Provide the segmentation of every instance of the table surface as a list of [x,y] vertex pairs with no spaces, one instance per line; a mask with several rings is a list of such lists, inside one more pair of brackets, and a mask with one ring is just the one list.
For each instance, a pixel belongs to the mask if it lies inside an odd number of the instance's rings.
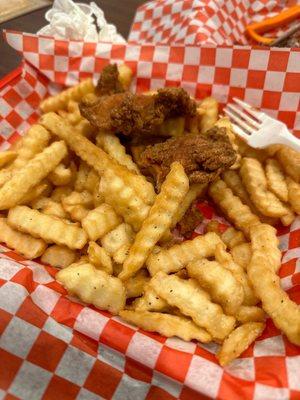
[[[115,24],[119,32],[126,38],[127,38],[134,15],[137,7],[145,2],[140,0],[94,0],[102,9],[108,22]],[[34,33],[47,23],[47,22],[44,18],[45,13],[48,8],[47,7],[13,19],[4,23],[0,24],[0,30],[5,29],[12,29],[27,32]],[[18,66],[21,58],[16,52],[5,43],[1,33],[0,40],[0,54],[1,58],[0,69],[0,78]],[[90,3],[90,1],[81,0],[80,2]]]

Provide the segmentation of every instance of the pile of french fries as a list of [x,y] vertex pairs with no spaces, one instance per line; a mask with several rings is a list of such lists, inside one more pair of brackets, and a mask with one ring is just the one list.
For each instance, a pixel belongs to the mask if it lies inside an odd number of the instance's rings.
[[[217,101],[208,97],[199,104],[197,118],[178,124],[180,132],[174,132],[174,136],[182,133],[184,129],[199,135],[214,126],[224,127],[238,155],[237,162],[216,181],[209,185],[191,185],[181,164],[174,161],[158,195],[151,184],[143,175],[116,135],[96,131],[80,114],[78,103],[83,96],[93,94],[94,88],[91,80],[85,80],[76,86],[43,101],[40,106],[43,114],[37,124],[32,126],[24,137],[7,151],[0,153],[0,241],[29,259],[41,257],[41,262],[59,268],[56,278],[70,293],[102,310],[107,310],[146,330],[158,332],[168,337],[175,336],[187,341],[194,340],[204,343],[215,341],[221,345],[217,357],[221,365],[226,365],[236,358],[263,332],[267,314],[292,343],[300,346],[300,309],[281,288],[277,273],[280,266],[281,254],[273,225],[279,221],[288,226],[300,212],[300,154],[282,146],[273,146],[265,151],[254,150],[236,137],[227,118],[219,118]],[[193,201],[205,192],[232,225],[223,233],[219,232],[217,220],[207,224],[207,233],[174,245],[171,231],[182,218]],[[119,66],[120,81],[125,87],[129,86],[132,74],[127,66]]]

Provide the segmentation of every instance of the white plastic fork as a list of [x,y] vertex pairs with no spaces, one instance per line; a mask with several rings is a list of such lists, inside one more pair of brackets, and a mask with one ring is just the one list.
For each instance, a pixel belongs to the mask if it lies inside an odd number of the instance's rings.
[[229,103],[224,109],[225,114],[230,118],[235,133],[246,141],[251,147],[258,148],[264,148],[272,144],[283,144],[293,148],[293,149],[300,152],[300,140],[291,134],[285,124],[252,107],[251,105],[235,97],[233,99],[236,104]]

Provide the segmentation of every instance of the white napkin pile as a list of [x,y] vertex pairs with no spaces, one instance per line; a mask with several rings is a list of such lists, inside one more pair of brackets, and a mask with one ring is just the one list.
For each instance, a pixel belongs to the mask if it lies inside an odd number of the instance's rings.
[[45,17],[49,24],[40,29],[37,33],[41,35],[52,36],[58,39],[82,40],[92,42],[104,41],[124,43],[125,39],[118,33],[115,26],[107,23],[102,10],[93,1],[89,4],[75,3],[71,0],[55,0],[52,8],[46,12]]

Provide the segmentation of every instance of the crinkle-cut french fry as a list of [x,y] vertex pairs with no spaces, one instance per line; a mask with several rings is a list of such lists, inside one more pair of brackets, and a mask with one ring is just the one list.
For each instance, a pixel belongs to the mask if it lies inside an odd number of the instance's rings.
[[42,212],[43,213],[49,215],[55,216],[59,218],[67,218],[67,215],[62,206],[60,203],[54,201],[50,198],[44,197],[42,197],[37,199],[31,203],[32,208]]
[[113,267],[111,258],[107,251],[102,247],[97,244],[96,242],[91,241],[89,242],[88,251],[88,256],[89,262],[95,266],[98,269],[104,270],[106,272],[111,275],[113,272]]
[[92,170],[90,166],[85,163],[84,161],[80,161],[80,164],[78,169],[76,178],[75,182],[74,187],[77,192],[81,192],[86,189],[86,182],[90,171]]
[[17,152],[16,151],[12,151],[6,150],[8,151],[4,151],[0,152],[0,168],[1,168],[10,162],[14,160],[17,156]]
[[125,288],[120,279],[109,275],[104,271],[95,268],[92,264],[86,263],[75,263],[66,268],[61,270],[57,273],[56,278],[67,290],[70,294],[74,294],[81,300],[102,310],[107,310],[114,314],[118,313],[125,307],[126,293]]
[[234,276],[238,282],[242,285],[244,292],[244,299],[243,304],[248,306],[252,306],[257,304],[259,300],[254,293],[253,288],[248,278],[247,274],[242,267],[234,262],[232,257],[230,253],[228,253],[222,245],[217,245],[215,252],[215,260],[230,271],[231,271]]
[[296,216],[295,215],[291,209],[289,207],[289,213],[280,218],[281,223],[285,226],[288,226],[292,224],[295,219]]
[[253,322],[264,322],[266,318],[266,315],[262,308],[255,306],[246,306],[242,305],[239,309],[235,315],[236,318],[238,322],[242,323]]
[[219,179],[213,183],[209,186],[209,194],[212,199],[216,205],[220,207],[220,208],[228,219],[240,230],[244,233],[246,237],[249,237],[250,226],[256,225],[260,223],[259,218],[254,214],[253,214],[248,206],[242,203],[239,197],[235,196],[225,183],[223,180]]
[[20,141],[20,144],[17,151],[17,156],[13,162],[6,168],[0,171],[0,187],[4,184],[14,175],[14,171],[23,167],[36,155],[44,150],[48,143],[50,138],[50,133],[42,126],[38,124],[34,124],[22,138]]
[[227,170],[222,174],[222,178],[225,182],[227,186],[231,189],[234,195],[239,197],[242,202],[249,207],[252,212],[253,213],[258,216],[261,222],[266,223],[273,225],[278,221],[274,218],[265,216],[260,212],[251,200],[247,191],[242,181],[242,180],[237,171]]
[[8,218],[8,222],[12,227],[21,231],[21,232],[28,233],[35,237],[44,239],[48,243],[55,243],[59,245],[64,245],[72,249],[79,249],[83,248],[87,241],[87,236],[84,230],[72,224],[68,224],[60,219],[56,217],[44,214],[25,206],[17,206],[9,210]]
[[120,164],[127,167],[130,170],[138,174],[140,173],[138,168],[132,159],[130,155],[126,153],[125,147],[121,144],[120,139],[116,136],[112,134],[106,133],[101,133],[97,135],[96,140],[97,145],[100,147]]
[[130,185],[136,193],[138,195],[142,198],[145,203],[150,205],[153,204],[155,198],[155,194],[153,186],[144,176],[135,174],[127,169],[127,168],[119,164],[105,152],[75,130],[70,123],[54,113],[49,113],[42,116],[40,120],[41,124],[51,131],[55,135],[56,135],[65,141],[72,150],[83,160],[92,167],[102,176],[105,171],[109,170],[118,175],[120,179],[122,179],[125,185]]
[[64,205],[63,208],[70,216],[70,219],[75,222],[80,222],[88,215],[89,209],[88,209],[84,206],[80,204],[76,204],[78,205]]
[[49,97],[44,100],[40,103],[40,108],[43,113],[49,112],[51,111],[55,111],[66,108],[70,100],[80,101],[82,97],[89,93],[93,93],[95,88],[91,78],[82,81],[78,84],[65,90],[54,96]]
[[35,238],[27,234],[22,233],[10,227],[7,222],[7,219],[0,217],[0,242],[4,243],[9,247],[22,255],[28,259],[33,259],[41,256],[46,249],[47,245],[43,240]]
[[281,145],[277,150],[275,154],[275,155],[281,166],[287,175],[288,175],[296,182],[300,183],[300,153],[287,146]]
[[130,86],[132,79],[133,73],[131,68],[125,64],[122,64],[118,66],[118,72],[119,74],[118,79],[121,84],[125,90],[128,90]]
[[81,221],[83,229],[86,231],[90,240],[95,241],[101,238],[113,229],[119,225],[123,220],[118,216],[114,210],[110,205],[103,203],[98,207],[88,212],[87,216]]
[[84,119],[81,115],[79,107],[79,103],[73,100],[70,100],[67,105],[67,109],[68,111],[66,117],[71,124],[74,125],[78,124],[78,123]]
[[292,178],[287,177],[288,193],[288,200],[292,208],[296,213],[300,215],[300,184],[291,179]]
[[99,189],[99,184],[95,189],[93,193],[93,198],[94,206],[95,208],[99,206],[105,202],[105,199],[103,194]]
[[288,201],[288,189],[284,174],[281,168],[279,163],[274,159],[267,159],[266,161],[265,170],[268,188],[272,192],[278,197],[281,201],[286,202]]
[[143,296],[138,298],[132,303],[134,310],[139,311],[144,311],[165,312],[172,312],[172,307],[170,307],[166,301],[160,297],[158,295],[150,285],[146,285]]
[[254,148],[250,146],[243,140],[237,136],[236,137],[236,141],[235,141],[238,147],[238,150],[242,157],[247,157],[254,158],[260,161],[260,162],[264,162],[269,156],[268,152],[264,149],[260,149]]
[[125,223],[122,223],[114,229],[112,230],[101,239],[101,243],[104,248],[112,255],[122,246],[125,245],[131,245],[134,239],[135,234],[134,233],[130,225]]
[[94,169],[90,169],[90,170],[87,175],[84,187],[84,189],[89,191],[89,192],[93,194],[95,190],[99,190],[99,188],[100,178],[98,174]]
[[273,193],[268,190],[267,181],[262,164],[258,160],[251,158],[243,158],[241,163],[241,167],[240,171],[243,182],[253,202],[260,212],[265,215],[273,217],[282,217],[290,213],[290,211]]
[[214,126],[217,121],[218,117],[218,104],[217,100],[212,97],[205,97],[201,102],[198,108],[198,113],[201,116],[199,124],[199,129],[201,133],[204,133]]
[[64,246],[53,245],[48,247],[44,253],[41,258],[42,263],[44,263],[50,265],[54,267],[63,268],[65,268],[74,263],[77,257],[77,255],[76,251],[70,249]]
[[142,199],[137,195],[132,187],[128,186],[122,178],[112,170],[107,169],[104,173],[100,182],[100,191],[104,196],[105,202],[113,207],[118,214],[124,218],[125,222],[130,224],[136,232],[139,231],[150,210],[150,206],[144,203]]
[[135,240],[123,265],[123,269],[119,277],[123,280],[126,280],[140,269],[144,264],[148,256],[165,231],[170,228],[173,218],[185,196],[189,187],[189,180],[182,165],[178,162],[174,162],[171,166],[170,171],[162,185],[161,190],[149,212],[148,216],[144,221],[140,230],[136,235]]
[[235,314],[242,304],[244,300],[244,291],[242,285],[235,277],[231,271],[215,261],[210,261],[206,259],[200,259],[202,260],[195,261],[187,265],[187,270],[190,277],[195,278],[202,288],[209,293],[213,301],[221,305],[226,314],[231,315],[235,315]]
[[252,253],[250,243],[242,243],[233,247],[230,252],[232,256],[234,262],[239,265],[246,271],[248,266],[249,265]]
[[73,191],[71,187],[67,186],[61,186],[63,187],[58,187],[54,189],[51,195],[51,199],[54,201],[59,202],[61,202],[63,198],[69,196],[72,192]]
[[169,305],[176,307],[185,315],[190,316],[198,326],[204,328],[217,340],[223,340],[233,329],[235,325],[235,317],[224,315],[222,308],[218,305],[212,302],[209,295],[192,279],[186,280],[181,279],[174,275],[168,275],[163,272],[158,272],[151,280],[149,284],[158,294],[161,297],[166,300]]
[[244,243],[246,240],[244,234],[240,231],[239,231],[232,227],[230,227],[227,229],[221,234],[221,238],[228,248],[231,249],[235,246]]
[[207,343],[212,339],[208,332],[194,324],[190,319],[184,317],[161,313],[144,311],[140,311],[122,310],[119,314],[125,321],[134,324],[143,329],[148,331],[157,332],[164,336],[169,337],[176,336],[186,341],[189,341],[195,339],[200,342]]
[[67,167],[64,164],[60,163],[49,175],[48,177],[51,182],[56,186],[64,186],[70,184],[74,177],[74,168],[71,168],[71,166]]
[[46,180],[32,188],[32,190],[28,193],[25,196],[20,202],[19,204],[26,205],[32,202],[41,197],[47,196],[51,194],[52,189],[52,185]]
[[72,206],[75,205],[81,205],[85,207],[90,208],[93,206],[93,197],[90,192],[89,192],[85,190],[85,191],[80,192],[74,191],[70,194],[62,199],[62,202],[63,206],[68,205]]
[[171,228],[174,228],[179,221],[183,218],[186,212],[195,199],[203,195],[208,185],[204,184],[192,184],[189,189],[187,193],[176,212],[172,220]]
[[265,327],[265,323],[255,322],[250,322],[242,325],[238,327],[232,332],[229,335],[224,341],[219,351],[216,355],[218,359],[221,366],[225,366],[235,359],[247,349],[255,340],[255,339],[261,335]]
[[44,179],[59,163],[63,159],[67,153],[67,148],[63,141],[59,142],[55,142],[44,150],[42,153],[38,154],[33,158],[22,168],[16,171],[8,182],[6,182],[0,190],[0,209],[7,209],[16,205],[27,193]]
[[251,228],[250,234],[251,238],[252,254],[251,261],[248,267],[248,275],[256,293],[262,303],[262,307],[267,314],[271,317],[276,327],[281,330],[293,344],[300,346],[300,307],[288,297],[287,293],[280,287],[280,280],[276,273],[280,265],[280,251],[277,247],[279,242],[276,236],[276,231],[273,227],[263,224],[259,226]]
[[167,249],[162,249],[159,251],[153,251],[151,255],[147,258],[146,265],[152,277],[158,272],[163,271],[167,273],[178,272],[189,263],[200,258],[208,258],[214,256],[217,244],[221,244],[224,245],[218,235],[212,231],[208,233],[197,237],[192,240],[188,240]]
[[125,260],[128,256],[131,245],[130,245],[124,244],[126,245],[122,245],[113,255],[113,258],[116,263],[123,264]]
[[150,280],[149,275],[146,269],[141,269],[136,275],[130,278],[124,283],[126,290],[126,297],[128,298],[132,298],[140,296],[144,293],[144,290],[146,285],[149,281]]

